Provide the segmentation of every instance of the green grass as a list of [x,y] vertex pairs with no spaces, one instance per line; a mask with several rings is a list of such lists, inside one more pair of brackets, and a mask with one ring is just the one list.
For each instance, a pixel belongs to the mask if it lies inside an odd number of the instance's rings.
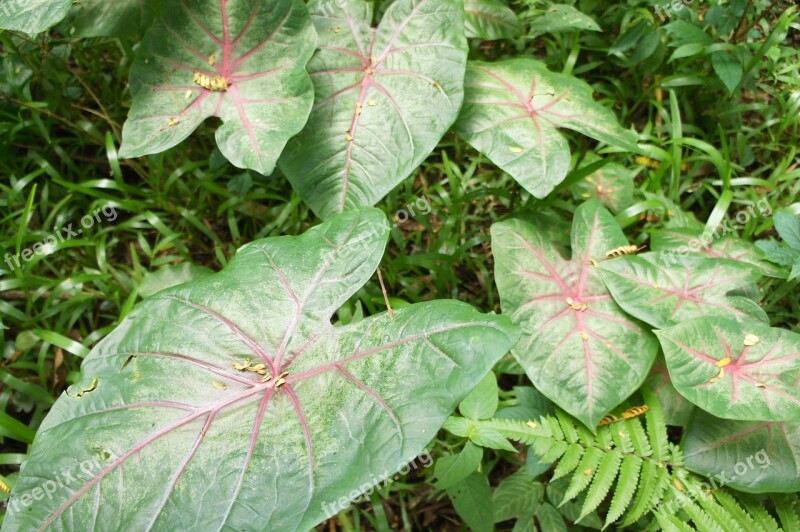
[[[112,205],[118,216],[58,245],[52,254],[35,258],[12,271],[0,261],[0,318],[3,346],[0,368],[0,479],[11,485],[37,429],[56,397],[77,377],[82,359],[140,299],[138,289],[145,275],[165,265],[189,262],[219,270],[243,244],[265,236],[298,234],[318,222],[281,175],[265,177],[231,167],[214,147],[213,124],[206,124],[191,139],[166,153],[136,160],[119,160],[117,152],[130,98],[125,81],[134,56],[131,40],[95,39],[76,41],[0,33],[0,134],[5,138],[0,150],[0,212],[2,252],[16,254],[99,208]],[[653,13],[642,7],[635,11],[621,3],[599,2],[594,15],[610,33],[557,34],[474,47],[473,57],[498,58],[521,51],[545,58],[553,70],[575,73],[594,86],[598,97],[641,133],[642,154],[602,153],[637,173],[635,202],[617,215],[632,242],[645,242],[647,231],[664,225],[676,207],[705,223],[764,199],[774,208],[788,207],[800,215],[800,60],[798,24],[775,10],[747,23],[764,29],[762,38],[752,38],[753,64],[741,90],[730,96],[714,77],[707,58],[665,62],[650,72],[608,52],[627,18]],[[546,220],[556,239],[566,240],[569,218],[576,205],[568,184],[582,178],[583,158],[597,149],[587,138],[570,134],[575,170],[559,190],[543,201],[530,197],[515,182],[451,133],[421,167],[378,205],[391,217],[410,204],[430,206],[392,231],[389,248],[380,268],[393,306],[438,298],[461,299],[485,311],[500,311],[495,285],[488,227],[511,213]],[[456,521],[445,496],[426,484],[432,467],[382,489],[372,505],[364,504],[339,517],[342,530],[423,528],[422,519],[432,511],[442,525]],[[798,281],[765,280],[762,303],[774,325],[799,329]],[[386,309],[377,275],[338,314],[343,321]],[[770,217],[757,217],[738,230],[746,240],[775,237]],[[788,30],[788,42],[759,60],[763,42],[779,42]],[[504,376],[504,389],[524,381],[519,375]],[[433,453],[440,456],[451,443],[439,439]],[[636,162],[636,155],[646,155],[655,162],[649,167]]]

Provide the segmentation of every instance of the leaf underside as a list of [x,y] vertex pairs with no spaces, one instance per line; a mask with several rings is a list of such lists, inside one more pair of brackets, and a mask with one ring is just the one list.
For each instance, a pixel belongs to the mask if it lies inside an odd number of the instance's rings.
[[313,101],[313,87],[304,67],[315,47],[315,34],[304,3],[300,0],[169,0],[162,8],[160,17],[144,38],[130,76],[133,104],[123,130],[122,157],[135,157],[162,152],[182,142],[208,117],[219,117],[223,123],[216,131],[217,144],[223,155],[236,166],[270,174],[288,139],[303,128]]
[[130,35],[141,35],[149,27],[162,0],[115,0],[111,2],[104,0],[82,0],[74,5],[59,28],[65,34],[75,37],[115,36]]
[[695,318],[671,328],[656,332],[662,346],[672,382],[677,390],[691,402],[715,416],[727,419],[771,421],[800,421],[800,335],[783,329],[769,327],[757,322],[742,323],[718,317]]
[[747,297],[728,294],[736,290],[745,290],[752,286],[759,276],[757,271],[749,265],[730,260],[690,255],[674,261],[672,256],[659,252],[629,256],[624,256],[605,261],[600,264],[601,275],[616,302],[628,313],[657,328],[666,328],[691,318],[705,316],[720,316],[740,321],[753,320],[768,322],[766,315],[759,305]]
[[491,63],[470,61],[467,66],[464,107],[454,127],[458,134],[516,180],[535,197],[542,198],[549,194],[564,178],[569,170],[570,152],[567,139],[557,131],[562,127],[574,130],[605,143],[631,150],[636,149],[636,136],[633,132],[622,129],[611,112],[592,100],[592,87],[575,77],[548,71],[544,64],[532,59],[521,58]]
[[725,473],[730,487],[752,493],[784,492],[789,493],[800,491],[800,422],[735,421],[719,419],[699,409],[687,428],[681,443],[687,469],[711,478],[721,472]]
[[492,244],[496,261],[495,278],[500,294],[503,311],[522,328],[522,337],[512,352],[537,388],[550,399],[591,428],[595,427],[602,417],[636,390],[643,382],[656,356],[657,343],[654,337],[628,316],[615,304],[591,261],[605,256],[606,251],[628,243],[610,213],[593,201],[579,206],[574,216],[572,235],[572,260],[564,260],[545,234],[529,224],[516,220],[497,223],[492,228]]
[[390,5],[377,29],[371,28],[371,4],[360,0],[322,0],[309,6],[319,39],[319,49],[307,66],[315,86],[315,103],[305,129],[289,143],[280,160],[281,168],[305,202],[322,218],[328,218],[350,207],[374,204],[411,173],[427,157],[456,118],[462,103],[467,46],[463,31],[463,10],[459,0],[398,0]]
[[[330,317],[373,274],[382,255],[389,229],[382,212],[368,209],[345,214],[298,237],[267,238],[244,246],[222,272],[159,293],[141,303],[82,363],[82,379],[58,400],[40,429],[11,501],[65,471],[79,473],[73,479],[58,477],[65,485],[50,498],[6,517],[8,530],[48,527],[87,530],[99,522],[108,530],[160,530],[219,529],[306,530],[342,508],[337,501],[389,477],[424,449],[466,391],[474,387],[516,340],[515,328],[503,317],[482,315],[468,305],[453,300],[411,306],[340,327],[332,327]],[[264,383],[260,368],[273,378]]]

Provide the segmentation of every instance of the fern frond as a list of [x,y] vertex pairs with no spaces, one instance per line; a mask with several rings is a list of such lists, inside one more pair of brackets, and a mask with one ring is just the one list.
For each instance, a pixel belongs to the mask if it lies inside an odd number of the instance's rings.
[[[556,464],[551,481],[563,480],[566,486],[560,505],[578,504],[573,517],[580,521],[588,516],[597,519],[597,510],[602,507],[607,508],[603,529],[617,522],[624,528],[651,514],[655,519],[645,525],[647,530],[658,529],[683,532],[696,529],[705,532],[776,532],[780,529],[772,513],[765,508],[763,500],[723,488],[712,490],[703,479],[683,467],[683,454],[678,446],[668,441],[665,421],[658,401],[646,395],[650,408],[644,414],[599,427],[596,435],[563,411],[528,422],[512,419],[493,419],[469,422],[476,429],[492,430],[507,438],[529,445],[542,460]],[[775,497],[775,511],[785,532],[800,531],[800,516],[797,495]]]

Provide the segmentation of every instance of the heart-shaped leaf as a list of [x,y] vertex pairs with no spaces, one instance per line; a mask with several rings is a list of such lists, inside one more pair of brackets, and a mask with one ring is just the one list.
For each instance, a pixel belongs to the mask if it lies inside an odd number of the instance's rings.
[[280,161],[281,168],[305,202],[322,218],[328,218],[349,207],[374,204],[411,173],[430,153],[455,119],[461,106],[467,47],[463,31],[463,9],[459,0],[398,0],[390,5],[377,29],[369,27],[372,17],[371,4],[360,0],[321,0],[310,4],[310,9],[319,38],[319,49],[307,66],[315,88],[315,104],[305,129],[290,141]]
[[694,404],[716,416],[727,419],[773,421],[800,421],[800,335],[783,329],[773,328],[755,322],[741,323],[728,319],[713,317],[691,319],[669,329],[656,332],[663,349],[672,381],[677,390]]
[[718,316],[740,320],[755,319],[768,323],[766,315],[756,302],[744,296],[729,295],[730,291],[748,289],[760,275],[749,265],[734,261],[691,255],[681,257],[680,261],[673,261],[671,255],[656,252],[632,256],[625,256],[601,262],[600,272],[615,301],[628,313],[656,328],[665,328],[691,318],[702,316]]
[[72,4],[72,0],[3,0],[0,6],[0,28],[8,30],[19,31],[31,34],[35,34],[45,31],[63,19],[67,14]]
[[695,409],[695,406],[684,398],[675,388],[672,384],[664,358],[659,355],[652,367],[649,375],[643,386],[655,395],[658,400],[662,410],[666,424],[676,426],[685,426],[689,421],[692,413]]
[[115,0],[111,3],[107,0],[80,0],[74,6],[58,29],[68,36],[79,37],[141,35],[151,25],[163,0]]
[[735,260],[753,265],[765,275],[780,278],[786,278],[786,272],[764,260],[764,253],[754,244],[730,235],[722,235],[718,237],[713,233],[703,238],[703,229],[681,228],[672,228],[652,232],[650,240],[650,246],[653,251],[659,251],[674,258],[673,262],[678,262],[685,256],[697,253],[714,258],[721,258]]
[[468,38],[478,38],[486,40],[495,40],[515,37],[522,33],[522,27],[515,13],[505,4],[500,0],[464,0],[465,24],[465,33]]
[[563,180],[569,170],[570,152],[567,140],[557,130],[562,127],[574,130],[603,142],[629,150],[636,150],[636,134],[619,126],[612,112],[592,100],[592,89],[588,84],[572,76],[550,72],[543,63],[532,59],[522,58],[493,63],[469,62],[467,68],[464,107],[455,127],[457,133],[515,179],[536,198],[544,198]]
[[[391,476],[423,449],[466,393],[475,386],[518,337],[506,317],[482,315],[464,302],[440,301],[410,306],[339,327],[331,326],[330,316],[375,272],[390,230],[382,212],[372,209],[347,213],[298,237],[267,238],[244,246],[222,272],[161,292],[141,303],[83,362],[81,380],[59,399],[42,426],[19,479],[5,524],[11,529],[64,528],[87,531],[97,523],[110,530],[251,530],[306,530],[347,505],[352,491],[360,492]],[[25,507],[25,497],[45,484],[54,486],[51,497]]]
[[623,312],[612,299],[592,261],[594,257],[604,257],[607,250],[628,244],[626,238],[610,213],[594,201],[581,205],[575,212],[572,231],[572,260],[564,260],[544,232],[522,221],[512,220],[492,225],[492,244],[495,257],[495,277],[503,309],[522,330],[522,337],[512,352],[537,388],[550,399],[594,430],[602,417],[636,391],[646,377],[657,351],[656,339]]
[[719,419],[699,409],[688,426],[681,443],[686,468],[715,480],[724,480],[726,485],[739,490],[754,493],[782,492],[789,493],[800,491],[800,422],[735,421]]
[[287,140],[301,130],[307,119],[313,100],[313,87],[304,67],[315,47],[315,34],[304,3],[300,0],[170,0],[163,6],[159,19],[147,33],[138,52],[130,77],[133,104],[123,130],[123,144],[119,153],[124,157],[135,157],[162,152],[182,142],[208,117],[219,117],[223,122],[216,132],[217,144],[225,157],[236,166],[270,174]]

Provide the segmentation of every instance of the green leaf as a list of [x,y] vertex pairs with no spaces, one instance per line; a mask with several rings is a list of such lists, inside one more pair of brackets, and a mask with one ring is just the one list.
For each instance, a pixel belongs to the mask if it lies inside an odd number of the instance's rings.
[[499,418],[527,420],[537,419],[542,416],[555,413],[554,407],[550,401],[535,388],[530,386],[514,386],[514,391],[518,404],[500,409],[496,415]]
[[477,532],[490,532],[494,530],[492,500],[488,479],[483,473],[473,473],[458,486],[447,490],[452,500],[453,506],[458,514],[471,529]]
[[751,264],[760,270],[764,275],[780,278],[785,277],[785,272],[766,261],[765,253],[755,244],[730,235],[704,234],[701,229],[687,228],[672,228],[652,232],[650,239],[650,246],[653,251],[665,252],[666,255],[674,257],[674,261],[679,261],[681,256],[691,254],[701,254],[709,257],[729,259]]
[[473,419],[487,419],[493,416],[497,409],[498,403],[498,388],[495,375],[491,370],[464,399],[459,406],[459,410],[463,416]]
[[773,263],[783,266],[792,266],[800,257],[800,250],[798,250],[774,241],[761,240],[755,243],[763,253],[764,258]]
[[33,35],[45,31],[59,22],[66,16],[72,4],[72,0],[3,0],[0,10],[0,29],[19,31]]
[[522,27],[515,13],[500,0],[464,0],[465,22],[465,33],[467,38],[477,38],[488,40],[508,39],[520,35],[522,31]]
[[501,433],[495,430],[481,426],[473,427],[469,434],[470,440],[478,446],[499,450],[503,450],[515,453],[517,450]]
[[567,527],[562,516],[556,508],[550,504],[546,503],[541,503],[537,510],[536,517],[539,524],[539,530],[546,532],[567,532]]
[[634,172],[622,165],[615,163],[609,163],[591,174],[571,188],[573,197],[582,201],[593,199],[600,201],[603,205],[613,212],[619,212],[631,205],[633,201],[634,181]]
[[626,312],[656,328],[665,328],[691,318],[702,316],[718,316],[742,321],[753,319],[768,322],[766,315],[756,302],[740,295],[729,295],[731,291],[749,288],[760,274],[748,265],[733,261],[692,255],[677,257],[659,252],[625,256],[601,262],[599,269],[602,277],[615,300]]
[[434,486],[438,489],[448,489],[454,487],[478,469],[483,456],[483,449],[471,442],[467,441],[461,452],[455,455],[443,456],[436,461],[434,472],[438,480]]
[[688,401],[676,390],[671,381],[665,360],[660,355],[653,364],[650,374],[644,384],[643,387],[651,391],[656,396],[663,411],[666,424],[674,426],[684,426],[689,422],[691,415],[695,408],[693,404]]
[[606,251],[627,244],[626,238],[612,216],[596,202],[586,202],[575,211],[572,232],[572,261],[563,259],[545,232],[516,219],[492,225],[492,246],[495,256],[495,276],[504,312],[522,328],[522,337],[512,351],[538,390],[593,430],[602,417],[633,393],[643,382],[656,355],[657,343],[653,336],[625,314],[614,302],[591,261],[605,256]]
[[76,2],[59,28],[65,35],[73,37],[85,37],[142,35],[153,22],[162,0],[115,0],[111,3],[107,0],[81,0]]
[[789,493],[800,492],[800,422],[733,421],[720,419],[702,411],[698,411],[687,428],[681,443],[684,454],[686,468],[700,474],[718,481],[725,481],[726,485],[745,492],[758,493],[780,492]]
[[741,323],[728,319],[707,317],[689,320],[669,329],[655,332],[662,345],[672,381],[677,390],[690,401],[715,416],[728,419],[772,421],[800,421],[800,398],[798,392],[800,372],[800,335],[783,329],[773,328],[755,322]]
[[371,4],[360,0],[322,0],[311,4],[310,9],[319,38],[319,49],[307,66],[315,88],[315,104],[305,129],[289,143],[280,161],[281,168],[304,201],[323,219],[351,207],[376,203],[419,166],[431,152],[456,118],[462,102],[467,46],[463,31],[463,9],[459,0],[398,0],[389,6],[377,29],[371,29]]
[[562,127],[574,130],[600,141],[629,150],[636,149],[636,134],[618,126],[612,112],[592,100],[592,88],[578,78],[548,71],[543,63],[529,58],[518,58],[495,63],[469,62],[467,69],[464,107],[454,128],[461,137],[488,157],[492,162],[511,175],[527,190],[537,198],[544,198],[564,179],[570,167],[570,152],[567,140],[557,130]]
[[774,226],[785,243],[796,250],[800,250],[800,218],[786,211],[779,211],[774,214]]
[[178,265],[169,265],[161,268],[153,272],[149,272],[145,274],[139,286],[139,294],[144,298],[149,297],[165,289],[187,282],[205,277],[214,273],[211,269],[199,266],[189,262],[185,262]]
[[131,73],[130,80],[133,103],[123,131],[122,157],[135,157],[162,152],[182,142],[208,117],[217,117],[223,121],[216,131],[216,140],[222,154],[236,166],[255,170],[268,176],[273,170],[277,159],[288,139],[300,131],[307,119],[313,101],[313,86],[304,66],[315,49],[314,29],[302,0],[241,0],[236,2],[213,0],[167,0],[158,20],[144,37]]
[[[505,317],[483,315],[458,300],[417,304],[335,328],[329,319],[375,273],[390,230],[384,214],[373,208],[346,213],[301,235],[261,239],[242,247],[222,272],[165,291],[140,303],[83,361],[81,378],[61,396],[42,425],[20,477],[12,503],[46,482],[63,483],[51,496],[6,517],[5,526],[14,529],[62,528],[88,530],[96,521],[113,530],[175,530],[201,525],[206,529],[306,530],[347,506],[353,492],[361,493],[394,474],[424,450],[450,413],[516,340],[514,328]],[[81,472],[85,473],[67,479],[61,471]]]
[[719,78],[723,83],[727,89],[729,93],[733,92],[739,84],[743,75],[743,66],[740,58],[736,55],[728,52],[719,51],[711,54],[712,67]]
[[509,520],[528,512],[535,512],[540,501],[544,494],[544,487],[525,471],[519,471],[502,480],[492,495],[492,505],[494,514],[494,523]]
[[582,30],[595,31],[602,31],[594,19],[572,6],[564,4],[555,4],[548,7],[545,13],[536,17],[529,25],[531,32],[535,35],[540,35],[546,33],[570,33]]

